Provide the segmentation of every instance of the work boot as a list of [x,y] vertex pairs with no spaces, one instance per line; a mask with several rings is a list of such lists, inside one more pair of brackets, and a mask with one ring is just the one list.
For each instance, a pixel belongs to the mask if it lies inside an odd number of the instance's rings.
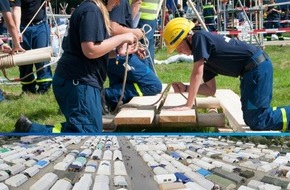
[[29,132],[32,125],[32,123],[26,116],[22,115],[18,118],[18,119],[14,127],[15,131],[13,132],[21,132],[24,133],[22,132],[26,133]]
[[109,110],[109,108],[106,102],[105,95],[105,89],[101,90],[101,101],[102,111],[102,115],[106,115],[110,113]]

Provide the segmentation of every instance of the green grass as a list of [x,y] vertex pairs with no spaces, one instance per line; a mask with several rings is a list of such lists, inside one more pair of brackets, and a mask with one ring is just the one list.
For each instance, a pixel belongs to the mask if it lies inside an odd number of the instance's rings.
[[[51,89],[48,94],[42,95],[26,95],[19,96],[21,93],[21,85],[17,84],[8,85],[0,83],[0,87],[7,95],[7,101],[0,102],[0,132],[11,132],[15,123],[20,114],[24,114],[30,118],[33,121],[44,124],[56,124],[64,121],[64,118],[60,112]],[[273,62],[274,70],[273,97],[272,106],[286,105],[290,105],[290,84],[289,80],[290,74],[290,46],[279,47],[277,46],[268,46],[265,50],[270,56]],[[156,65],[155,68],[159,77],[163,83],[168,83],[176,81],[189,82],[190,73],[191,73],[193,65],[192,63],[172,63],[174,64],[162,65]],[[230,77],[220,76],[216,78],[217,80],[217,87],[220,89],[230,89],[239,94],[239,79]],[[164,59],[169,56],[164,48],[157,51],[156,58],[159,60]],[[9,78],[18,77],[18,68],[11,68],[6,70]]]

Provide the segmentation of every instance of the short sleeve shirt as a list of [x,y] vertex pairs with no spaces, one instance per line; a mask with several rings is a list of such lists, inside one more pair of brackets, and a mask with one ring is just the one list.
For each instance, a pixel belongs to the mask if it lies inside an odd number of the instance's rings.
[[108,38],[109,36],[106,29],[102,14],[98,6],[90,0],[86,0],[79,5],[76,9],[72,15],[69,23],[69,27],[66,36],[64,37],[62,47],[64,51],[58,63],[55,73],[55,75],[65,79],[77,80],[82,83],[90,85],[95,87],[102,88],[107,75],[108,54],[95,59],[90,59],[86,57],[83,53],[81,46],[81,42],[90,42],[99,43]]
[[249,61],[252,55],[259,51],[259,48],[253,45],[237,40],[220,35],[204,31],[198,31],[193,35],[192,42],[192,52],[194,56],[194,60],[195,62],[203,58],[205,58],[203,79],[205,83],[210,80],[214,77],[219,74],[228,76],[237,77],[241,75],[247,62]]
[[[21,25],[26,26],[31,20],[35,14],[41,6],[43,4],[44,0],[10,0],[10,3],[12,7],[16,6],[21,7],[21,13],[22,11],[21,20]],[[33,20],[33,22],[38,22],[42,20],[46,19],[46,5],[44,4],[39,12]]]
[[0,12],[9,12],[10,10],[10,5],[8,0],[0,0]]
[[127,0],[121,0],[120,5],[112,9],[109,14],[110,16],[110,20],[118,23],[123,26],[130,28],[132,28],[132,15],[130,6]]

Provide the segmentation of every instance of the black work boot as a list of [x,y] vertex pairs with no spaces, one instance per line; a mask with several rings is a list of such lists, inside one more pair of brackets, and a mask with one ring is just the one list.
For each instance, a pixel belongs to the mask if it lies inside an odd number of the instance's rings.
[[18,118],[18,119],[14,127],[15,131],[13,132],[29,132],[31,127],[32,123],[26,116],[22,115]]

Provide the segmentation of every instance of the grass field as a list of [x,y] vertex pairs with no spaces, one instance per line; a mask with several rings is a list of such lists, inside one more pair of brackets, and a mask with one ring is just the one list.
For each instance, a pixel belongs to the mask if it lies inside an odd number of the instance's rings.
[[[56,124],[64,121],[64,117],[60,112],[52,91],[44,95],[27,95],[27,94],[20,96],[21,92],[21,84],[0,84],[0,88],[6,93],[6,100],[0,103],[0,132],[11,132],[17,119],[21,114],[25,114],[27,116],[33,121],[44,124]],[[290,46],[268,46],[265,50],[270,56],[273,62],[274,70],[273,97],[272,106],[286,105],[290,105],[290,81],[288,77],[290,77]],[[166,65],[156,65],[155,68],[159,77],[163,83],[168,83],[176,81],[189,82],[189,79],[193,64],[191,63],[173,63]],[[239,79],[230,77],[219,76],[217,79],[217,85],[219,89],[230,89],[239,94]],[[167,58],[169,56],[163,48],[157,51],[155,58],[159,60]],[[18,68],[11,68],[6,70],[8,77],[13,78],[18,77]]]

